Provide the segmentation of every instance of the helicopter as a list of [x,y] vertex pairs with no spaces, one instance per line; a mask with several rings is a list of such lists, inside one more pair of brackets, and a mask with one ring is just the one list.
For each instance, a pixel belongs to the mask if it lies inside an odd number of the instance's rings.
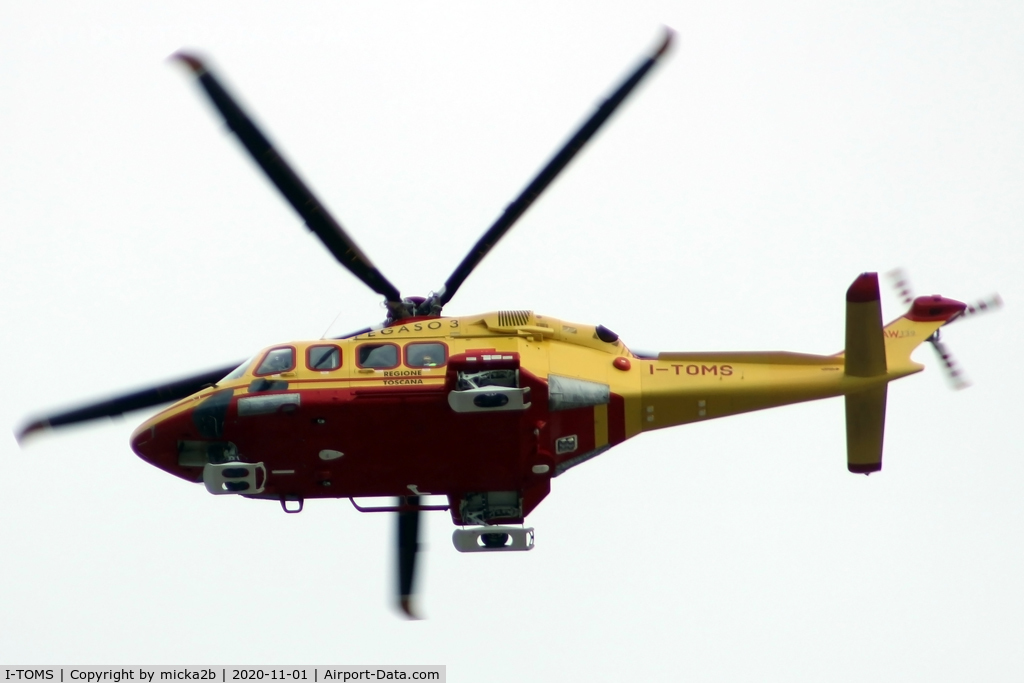
[[[382,323],[341,337],[283,343],[267,347],[248,360],[31,420],[17,432],[18,441],[44,430],[172,403],[133,431],[130,447],[146,462],[188,482],[202,484],[209,493],[275,501],[289,514],[300,513],[307,499],[346,498],[361,512],[394,514],[397,520],[398,606],[412,618],[420,519],[422,512],[447,511],[456,527],[452,543],[459,552],[508,552],[534,549],[535,533],[524,521],[550,492],[551,480],[644,432],[805,401],[845,396],[849,471],[866,475],[881,469],[887,383],[923,370],[909,355],[927,341],[943,355],[951,375],[957,372],[938,335],[940,328],[997,303],[972,306],[939,296],[908,297],[909,311],[883,326],[877,273],[860,274],[847,291],[846,351],[828,356],[785,352],[668,352],[649,354],[629,349],[609,327],[565,321],[522,309],[455,317],[443,316],[443,309],[486,256],[668,52],[674,36],[670,31],[568,140],[483,235],[438,290],[425,296],[405,296],[380,272],[289,165],[200,58],[184,51],[172,57],[190,72],[248,153],[339,263],[384,299],[388,317]],[[393,498],[392,505],[369,506],[360,499]],[[427,504],[426,496],[446,498],[445,504]]]

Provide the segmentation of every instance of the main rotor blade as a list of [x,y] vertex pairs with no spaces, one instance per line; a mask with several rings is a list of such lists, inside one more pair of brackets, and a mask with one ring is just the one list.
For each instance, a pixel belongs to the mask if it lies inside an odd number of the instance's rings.
[[230,365],[183,378],[166,382],[143,389],[51,415],[38,417],[25,425],[15,434],[19,443],[31,434],[48,429],[85,422],[105,417],[113,417],[132,411],[152,407],[182,399],[222,379],[243,362],[239,361]]
[[[413,609],[414,584],[416,560],[419,547],[419,519],[420,513],[418,509],[398,511],[397,526],[399,601],[399,607],[409,618],[414,619],[418,618]],[[414,495],[398,499],[399,505],[418,506],[421,497]]]
[[372,263],[266,138],[223,86],[197,57],[183,52],[179,52],[170,57],[188,66],[226,122],[255,161],[315,234],[342,265],[377,293],[382,294],[389,303],[398,304],[402,300],[399,292]]
[[496,244],[501,239],[590,139],[647,74],[669,47],[675,34],[667,28],[665,35],[660,45],[600,106],[594,113],[547,164],[478,241],[450,276],[437,296],[438,302],[441,306],[447,303],[470,274]]

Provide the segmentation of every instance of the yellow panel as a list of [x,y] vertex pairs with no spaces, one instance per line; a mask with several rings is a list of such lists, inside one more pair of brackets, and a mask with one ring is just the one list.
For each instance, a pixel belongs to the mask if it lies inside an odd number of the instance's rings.
[[851,472],[867,474],[881,469],[887,392],[887,386],[883,385],[860,392],[849,394],[845,398],[846,423],[848,454],[848,468]]
[[886,374],[886,352],[882,328],[880,303],[876,300],[864,302],[848,302],[846,309],[846,329],[845,374],[855,377],[872,377]]

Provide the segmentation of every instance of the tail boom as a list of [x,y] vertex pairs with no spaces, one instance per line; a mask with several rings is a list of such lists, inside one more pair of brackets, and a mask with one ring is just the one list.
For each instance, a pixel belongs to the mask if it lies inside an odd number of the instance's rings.
[[882,327],[877,273],[867,273],[860,275],[847,292],[847,351],[828,356],[782,352],[663,353],[655,359],[637,359],[641,365],[640,402],[642,432],[790,404],[844,395],[846,407],[848,470],[866,474],[881,469],[888,382],[920,371],[925,367],[911,360],[911,353],[944,325],[958,317],[967,308],[966,304],[937,296],[918,297],[905,315]]

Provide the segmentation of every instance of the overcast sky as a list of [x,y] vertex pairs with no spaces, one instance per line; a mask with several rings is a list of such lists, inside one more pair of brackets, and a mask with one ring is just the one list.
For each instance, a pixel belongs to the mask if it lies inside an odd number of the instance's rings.
[[[884,470],[868,478],[846,472],[842,400],[831,400],[643,435],[562,476],[527,522],[538,529],[533,553],[462,556],[452,548],[447,514],[428,516],[419,582],[425,622],[405,622],[392,609],[392,518],[357,513],[347,501],[311,501],[301,515],[284,515],[276,503],[215,496],[142,463],[127,444],[144,413],[35,439],[23,449],[0,439],[0,663],[447,664],[450,681],[1020,680],[1024,675],[1024,457],[1019,363],[1024,152],[1024,5],[1011,2],[633,2],[605,10],[592,3],[7,2],[0,11],[0,347],[8,364],[0,414],[11,429],[30,414],[228,363],[273,343],[353,330],[383,319],[379,298],[338,266],[246,158],[184,71],[163,60],[181,46],[201,50],[381,270],[407,294],[436,290],[476,239],[571,131],[656,42],[663,24],[679,32],[675,50],[473,275],[445,311],[454,316],[512,307],[612,328],[633,348],[686,351],[775,349],[832,354],[844,344],[844,291],[859,273],[905,267],[918,291],[969,300],[999,291],[1008,303],[1002,312],[952,327],[944,337],[975,386],[950,391],[929,348],[915,354],[929,369],[890,388]],[[895,295],[884,293],[887,319],[904,312]]]

